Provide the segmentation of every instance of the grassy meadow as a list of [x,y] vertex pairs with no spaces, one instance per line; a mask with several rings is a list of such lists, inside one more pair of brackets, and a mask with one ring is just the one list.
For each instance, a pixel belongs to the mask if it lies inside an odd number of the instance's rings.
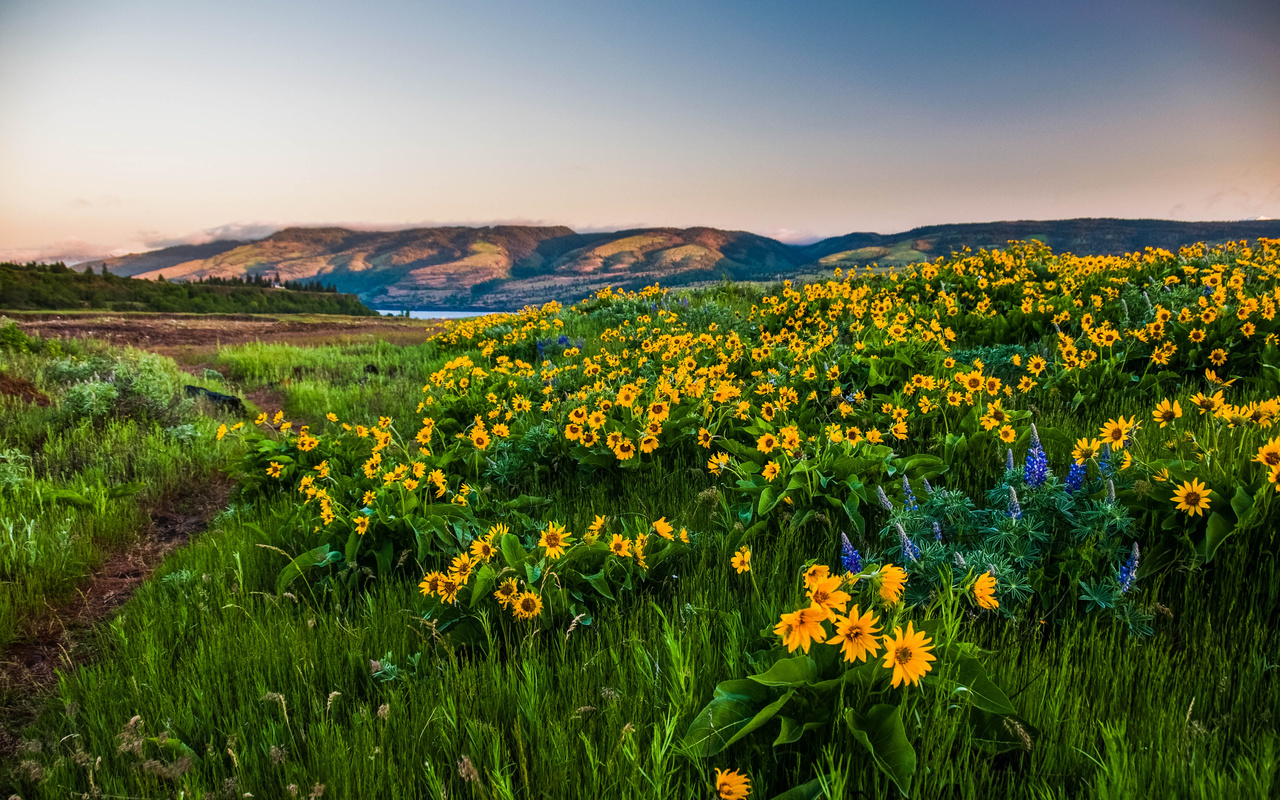
[[[84,634],[93,656],[42,685],[6,680],[0,700],[15,745],[0,769],[0,788],[18,797],[839,798],[1270,798],[1280,793],[1280,577],[1275,561],[1280,479],[1280,241],[1077,259],[1031,242],[903,269],[841,272],[813,284],[599,293],[581,303],[451,322],[424,344],[361,339],[311,346],[257,341],[218,347],[198,380],[162,356],[75,340],[43,340],[0,326],[0,375],[36,388],[48,405],[0,396],[0,649],[24,646],[34,621],[74,596],[99,563],[145,538],[149,513],[228,479],[236,482],[225,508],[106,621]],[[185,396],[186,384],[273,400],[239,415]]]

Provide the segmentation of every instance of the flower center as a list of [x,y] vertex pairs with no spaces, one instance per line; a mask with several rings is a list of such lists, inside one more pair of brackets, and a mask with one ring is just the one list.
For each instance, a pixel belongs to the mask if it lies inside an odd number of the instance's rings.
[[897,664],[905,666],[911,662],[912,658],[912,651],[910,647],[902,646],[895,651],[895,659]]
[[1184,503],[1189,506],[1198,506],[1200,499],[1200,495],[1195,492],[1187,492],[1184,497]]

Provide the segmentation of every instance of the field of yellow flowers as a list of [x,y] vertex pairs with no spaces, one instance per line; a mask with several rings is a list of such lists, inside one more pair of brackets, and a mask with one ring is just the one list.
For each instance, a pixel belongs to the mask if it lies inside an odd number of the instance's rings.
[[223,348],[217,362],[240,388],[277,387],[284,407],[209,423],[201,445],[231,463],[239,485],[216,530],[182,553],[99,634],[103,659],[67,674],[12,775],[21,797],[105,796],[266,797],[763,797],[1270,797],[1280,790],[1280,573],[1274,565],[1280,497],[1280,240],[1104,257],[1053,254],[1036,242],[953,256],[905,270],[838,273],[819,284],[599,293],[585,301],[454,322],[427,344],[305,348],[259,344]]

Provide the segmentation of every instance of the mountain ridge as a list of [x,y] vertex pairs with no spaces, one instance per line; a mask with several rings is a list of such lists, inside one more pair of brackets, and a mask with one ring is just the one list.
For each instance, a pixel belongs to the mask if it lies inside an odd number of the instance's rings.
[[604,287],[635,288],[658,281],[673,286],[720,280],[772,280],[873,263],[898,265],[928,260],[957,250],[1002,247],[1010,240],[1039,239],[1054,249],[1084,255],[1115,255],[1155,246],[1172,250],[1192,242],[1280,237],[1280,220],[1209,222],[1103,218],[1078,218],[1063,220],[1021,220],[922,226],[897,234],[855,232],[804,245],[784,243],[759,234],[706,227],[653,227],[581,234],[566,226],[444,226],[385,231],[354,230],[335,226],[293,226],[252,241],[229,240],[177,247],[86,262],[97,269],[141,279],[191,280],[273,274],[284,280],[322,280],[358,297],[372,308],[509,308],[551,300],[574,301]]

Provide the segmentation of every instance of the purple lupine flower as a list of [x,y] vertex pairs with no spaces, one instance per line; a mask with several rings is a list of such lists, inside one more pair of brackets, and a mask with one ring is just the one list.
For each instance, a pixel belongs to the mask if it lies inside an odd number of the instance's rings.
[[904,474],[902,479],[904,495],[904,506],[910,510],[918,510],[916,499],[906,475]]
[[1011,518],[1016,521],[1021,519],[1022,513],[1016,492],[1012,486],[1009,486],[1009,505],[1008,512]]
[[1015,469],[1013,454],[1011,449],[1007,449],[1006,471],[1011,471]]
[[940,525],[936,520],[932,520],[932,527],[934,532],[935,541],[941,542],[943,538],[941,529]]
[[1120,567],[1118,577],[1122,593],[1127,593],[1135,579],[1139,561],[1139,548],[1136,540],[1132,547],[1131,553],[1127,562]]
[[1024,469],[1024,479],[1028,486],[1035,487],[1041,486],[1046,479],[1048,472],[1048,464],[1047,457],[1042,447],[1035,425],[1031,425],[1031,447],[1027,454]]
[[877,486],[877,496],[880,503],[883,508],[888,511],[893,511],[893,506],[884,491],[882,486]]
[[856,574],[861,572],[863,567],[859,552],[853,547],[846,534],[842,532],[842,564],[846,572]]
[[923,483],[927,494],[932,494],[934,490],[927,478],[922,478]]
[[1109,442],[1103,442],[1098,460],[1100,472],[1103,477],[1110,477],[1114,472],[1114,466],[1112,462],[1112,449]]
[[903,556],[905,560],[915,561],[919,560],[920,554],[920,550],[914,544],[907,535],[903,527],[900,523],[895,523],[899,535],[902,548]]
[[1073,494],[1082,488],[1086,474],[1086,466],[1073,462],[1070,467],[1066,481],[1066,490],[1069,494]]

